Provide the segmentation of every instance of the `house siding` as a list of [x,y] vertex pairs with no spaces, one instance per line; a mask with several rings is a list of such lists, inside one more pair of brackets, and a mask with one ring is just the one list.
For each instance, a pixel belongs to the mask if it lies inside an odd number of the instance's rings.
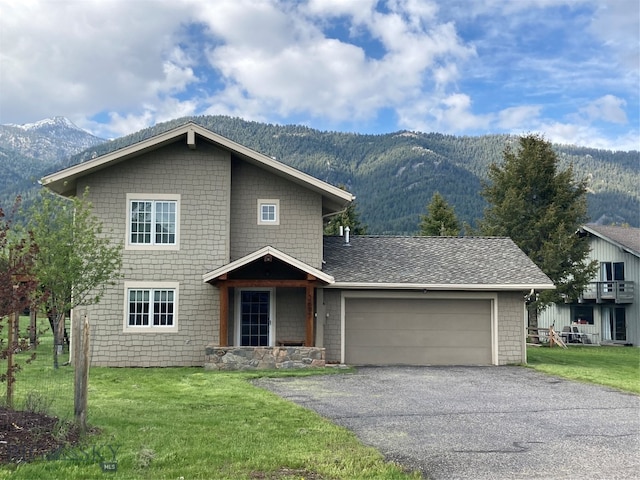
[[[589,260],[597,260],[599,265],[603,262],[624,262],[625,280],[634,282],[634,297],[632,303],[625,304],[585,303],[581,305],[593,305],[594,325],[579,325],[580,331],[596,335],[598,342],[603,340],[602,331],[603,307],[625,307],[626,323],[626,342],[631,343],[636,346],[640,345],[640,258],[630,253],[624,251],[617,246],[599,237],[593,236],[590,239],[590,249]],[[571,325],[571,304],[559,304],[549,306],[540,313],[539,327],[548,328],[553,325],[556,331],[561,331],[563,327]],[[601,281],[602,274],[599,267],[596,275],[591,281]]]
[[324,337],[325,357],[327,363],[340,363],[341,359],[341,318],[342,314],[341,309],[341,291],[332,289],[324,289],[324,307],[325,311],[324,326]]
[[497,307],[498,311],[498,365],[526,363],[525,325],[525,319],[524,292],[500,292],[498,295]]
[[[230,237],[231,241],[231,261],[238,259],[267,245],[271,246],[317,269],[321,269],[322,251],[322,199],[321,195],[245,162],[236,159],[232,161],[231,221]],[[257,225],[257,205],[258,199],[279,199],[280,219],[279,225]]]
[[306,333],[306,293],[304,289],[284,288],[278,288],[276,292],[277,309],[276,314],[276,342],[287,341],[304,342]]
[[[100,304],[82,309],[82,313],[87,312],[91,326],[92,359],[93,365],[116,366],[188,366],[203,365],[206,344],[218,342],[219,327],[218,316],[219,308],[218,289],[202,282],[202,274],[227,263],[229,256],[229,241],[230,155],[203,142],[194,150],[189,150],[184,143],[178,142],[121,163],[99,172],[85,177],[78,184],[78,194],[89,186],[89,195],[94,204],[94,213],[111,230],[105,233],[117,242],[125,242],[128,205],[126,201],[126,193],[180,194],[180,247],[178,251],[123,250],[123,280],[108,289]],[[125,300],[124,281],[142,281],[149,282],[170,281],[179,283],[178,293],[177,332],[136,332],[124,331]]]

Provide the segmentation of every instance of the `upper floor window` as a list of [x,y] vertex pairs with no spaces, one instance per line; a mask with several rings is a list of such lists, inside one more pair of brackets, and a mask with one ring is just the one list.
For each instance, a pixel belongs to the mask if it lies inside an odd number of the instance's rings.
[[625,280],[624,266],[624,262],[601,262],[601,281],[621,281]]
[[135,194],[127,194],[128,212],[127,239],[126,246],[130,249],[179,249],[179,195]]
[[258,225],[279,225],[279,200],[275,199],[258,199]]

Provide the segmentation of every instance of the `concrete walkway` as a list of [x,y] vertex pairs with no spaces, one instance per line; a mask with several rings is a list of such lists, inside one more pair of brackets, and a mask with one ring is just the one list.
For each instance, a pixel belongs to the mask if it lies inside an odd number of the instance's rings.
[[366,444],[376,447],[387,459],[421,472],[428,479],[510,479],[533,478],[556,479],[638,479],[640,474],[640,396],[620,392],[609,388],[583,384],[544,375],[522,367],[365,367],[352,374],[282,379],[260,379],[254,383],[316,412],[351,430]]

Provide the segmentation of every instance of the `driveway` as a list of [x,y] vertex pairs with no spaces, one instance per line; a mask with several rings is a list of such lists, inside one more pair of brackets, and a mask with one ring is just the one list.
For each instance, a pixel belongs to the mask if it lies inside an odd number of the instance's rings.
[[583,384],[545,375],[522,367],[364,367],[355,373],[299,378],[259,379],[256,384],[309,409],[354,432],[362,442],[378,449],[389,460],[421,472],[428,479],[506,479],[533,478],[556,479],[634,479],[640,475],[640,396],[622,393],[609,388]]

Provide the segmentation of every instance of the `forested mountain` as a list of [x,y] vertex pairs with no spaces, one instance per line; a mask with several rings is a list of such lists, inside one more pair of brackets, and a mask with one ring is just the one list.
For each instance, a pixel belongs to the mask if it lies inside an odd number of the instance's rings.
[[[297,125],[285,126],[251,122],[225,116],[202,116],[178,119],[148,128],[131,135],[94,146],[73,157],[63,158],[41,170],[41,175],[81,162],[145,139],[191,120],[228,138],[335,185],[343,185],[356,196],[361,220],[368,226],[369,233],[416,233],[420,217],[435,191],[439,191],[449,204],[454,206],[459,219],[470,224],[483,215],[484,202],[479,193],[490,162],[501,162],[504,147],[517,141],[516,137],[501,135],[466,137],[404,131],[380,135],[367,135],[320,131]],[[592,221],[627,223],[640,227],[640,163],[639,152],[616,152],[561,145],[556,145],[563,169],[572,163],[577,177],[590,180],[589,211]],[[0,195],[5,192],[4,177],[0,177]],[[8,148],[1,140],[0,147]]]
[[38,179],[57,165],[64,159],[83,151],[88,148],[105,142],[105,140],[94,136],[76,126],[64,117],[56,117],[31,124],[19,125],[0,125],[0,206],[6,209],[12,204],[16,195],[20,194],[28,197],[36,187]]
[[31,124],[17,125],[0,125],[0,147],[17,152],[23,156],[31,157],[42,162],[51,163],[82,151],[93,146],[104,142],[105,140],[94,136],[78,127],[64,117],[56,117]]

